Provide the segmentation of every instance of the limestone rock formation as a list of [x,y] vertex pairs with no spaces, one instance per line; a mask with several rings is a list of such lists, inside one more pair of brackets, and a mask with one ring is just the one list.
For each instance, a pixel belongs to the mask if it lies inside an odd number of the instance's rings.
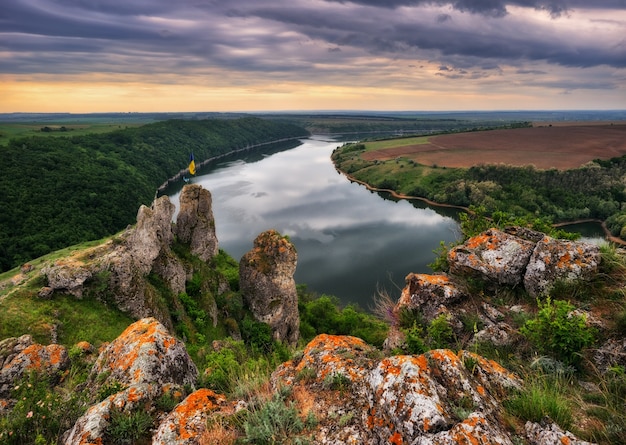
[[164,393],[176,390],[181,393],[184,385],[194,386],[199,372],[189,356],[183,343],[170,335],[162,324],[152,317],[135,322],[101,352],[92,369],[87,384],[95,397],[101,387],[121,387],[122,389],[90,407],[84,415],[77,420],[73,428],[64,435],[63,444],[77,444],[102,443],[104,435],[109,424],[112,410],[127,412],[150,404]]
[[212,198],[210,192],[199,185],[193,184],[184,186],[180,196],[180,207],[176,222],[175,231],[179,240],[190,245],[191,253],[196,255],[204,261],[207,261],[218,253],[218,241],[215,235],[215,223],[212,211]]
[[[347,444],[352,443],[403,443],[426,444],[482,443],[513,444],[507,428],[499,415],[501,409],[500,400],[509,390],[520,387],[521,381],[496,363],[466,351],[455,353],[449,350],[434,350],[420,356],[397,356],[378,359],[370,347],[357,338],[344,336],[319,335],[308,344],[301,358],[281,365],[272,375],[272,383],[275,387],[286,384],[291,385],[294,393],[308,393],[315,402],[314,410],[319,422],[315,443]],[[355,413],[342,422],[336,422],[335,413]],[[342,386],[332,386],[335,381],[343,381]],[[306,369],[308,378],[301,378]]]
[[3,341],[4,345],[15,344],[14,350],[19,347],[28,344],[16,354],[7,355],[3,365],[0,369],[0,399],[9,397],[11,388],[23,377],[30,371],[47,375],[51,380],[51,384],[56,383],[59,379],[62,372],[68,368],[70,363],[67,350],[63,345],[53,344],[44,346],[36,343],[31,343],[32,339],[28,336],[23,336],[18,339],[10,339]]
[[89,376],[88,386],[95,388],[112,383],[117,383],[127,386],[139,383],[150,383],[161,385],[168,383],[174,383],[182,385],[194,385],[199,371],[189,356],[183,343],[171,335],[162,324],[153,318],[145,318],[138,321],[129,326],[120,336],[106,347],[100,354]]
[[410,273],[405,279],[406,285],[403,289],[398,303],[397,308],[402,307],[413,310],[418,311],[429,321],[437,317],[440,311],[451,304],[459,300],[465,296],[464,292],[445,274],[436,275],[420,274],[414,274]]
[[451,249],[448,254],[450,273],[456,275],[477,275],[489,282],[505,285],[514,285],[522,284],[530,295],[537,296],[548,293],[557,281],[573,282],[590,279],[597,271],[600,263],[600,254],[599,247],[591,243],[558,240],[527,229],[519,228],[511,228],[504,232],[492,228]]
[[464,243],[451,249],[448,254],[448,259],[450,266],[450,273],[460,275],[478,275],[482,278],[498,284],[517,285],[522,281],[524,271],[533,252],[534,243],[530,241],[511,235],[496,229],[491,229],[477,236],[471,238]]
[[183,445],[195,445],[199,443],[199,437],[205,432],[209,415],[216,410],[226,401],[226,397],[220,394],[217,394],[208,389],[202,388],[192,393],[172,410],[161,423],[152,440],[152,445],[168,445],[172,444]]
[[600,252],[598,246],[587,243],[557,240],[546,236],[536,244],[524,276],[524,287],[531,296],[539,296],[549,292],[554,283],[560,280],[568,282],[575,282],[579,280],[588,280],[597,272],[600,262]]
[[299,335],[299,325],[298,302],[295,282],[293,277],[296,268],[297,258],[295,247],[275,230],[269,230],[258,235],[254,242],[253,248],[242,257],[239,264],[240,278],[240,289],[245,301],[257,320],[266,323],[271,327],[275,339],[291,345],[296,345]]
[[118,308],[136,318],[155,317],[170,330],[173,326],[165,308],[153,299],[146,278],[150,273],[159,276],[175,296],[185,291],[186,281],[193,271],[187,270],[179,258],[174,255],[171,248],[175,233],[182,242],[190,245],[191,252],[206,261],[213,257],[218,251],[210,193],[198,185],[186,185],[181,194],[181,206],[176,225],[172,224],[175,207],[167,196],[157,197],[150,207],[142,206],[138,211],[136,224],[105,245],[95,249],[84,258],[71,258],[60,260],[42,270],[48,281],[47,285],[40,293],[43,298],[51,298],[54,291],[67,292],[80,298],[86,286],[91,282],[105,279],[108,291]]

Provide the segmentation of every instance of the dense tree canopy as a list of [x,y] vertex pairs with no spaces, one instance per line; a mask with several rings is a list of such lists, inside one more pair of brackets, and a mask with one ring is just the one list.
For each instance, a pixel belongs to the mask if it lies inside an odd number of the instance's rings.
[[158,187],[187,166],[189,155],[192,151],[197,162],[256,144],[288,138],[302,137],[308,135],[305,130],[297,126],[255,118],[236,119],[173,120],[102,134],[94,134],[71,137],[31,137],[11,140],[7,146],[0,148],[0,259],[0,271],[4,271],[36,257],[73,244],[110,235],[133,223],[140,204],[150,205]]

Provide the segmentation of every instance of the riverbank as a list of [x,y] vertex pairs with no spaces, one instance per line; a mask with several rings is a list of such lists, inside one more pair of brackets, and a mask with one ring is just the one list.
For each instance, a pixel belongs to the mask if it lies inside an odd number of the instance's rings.
[[[423,197],[407,195],[403,194],[391,189],[374,187],[363,181],[358,179],[335,166],[336,170],[352,182],[365,186],[368,190],[376,192],[383,192],[388,193],[395,198],[401,199],[422,201],[430,206],[446,208],[453,208],[461,210],[471,214],[472,212],[468,207],[436,202]],[[589,218],[577,220],[557,223],[553,224],[554,228],[564,227],[565,226],[586,223],[599,223],[605,235],[605,238],[609,241],[622,246],[626,246],[626,241],[612,235],[606,225],[605,221],[598,219]]]

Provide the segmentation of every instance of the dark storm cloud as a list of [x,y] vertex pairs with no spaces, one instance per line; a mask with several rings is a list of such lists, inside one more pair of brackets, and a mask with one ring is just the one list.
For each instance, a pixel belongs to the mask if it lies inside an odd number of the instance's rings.
[[[598,0],[592,2],[577,0],[355,0],[348,2],[336,0],[232,0],[228,2],[202,0],[11,0],[3,3],[0,14],[0,69],[2,73],[41,73],[120,72],[185,74],[186,70],[197,72],[220,68],[244,72],[267,73],[288,78],[313,78],[321,74],[341,77],[341,70],[351,70],[351,62],[370,56],[407,61],[426,60],[469,72],[505,63],[512,65],[535,61],[568,67],[626,67],[626,37],[610,40],[584,29],[577,34],[558,27],[568,14],[580,8],[615,8],[623,11],[625,0]],[[519,7],[542,11],[555,25],[534,22],[521,13]],[[612,28],[626,27],[622,17],[614,18],[608,13],[605,20],[613,20]]]

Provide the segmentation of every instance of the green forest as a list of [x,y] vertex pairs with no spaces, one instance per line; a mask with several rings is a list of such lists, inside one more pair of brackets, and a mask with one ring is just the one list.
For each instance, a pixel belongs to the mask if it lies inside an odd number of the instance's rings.
[[52,251],[75,244],[111,235],[134,223],[138,209],[142,204],[149,205],[154,198],[157,188],[188,165],[190,153],[194,154],[196,163],[259,143],[307,136],[308,132],[297,125],[251,117],[236,119],[171,120],[99,134],[48,137],[40,136],[14,138],[0,148],[0,249],[0,271],[5,271]]
[[468,207],[480,207],[489,215],[500,211],[516,217],[541,218],[555,223],[589,219],[603,220],[612,234],[626,239],[626,187],[623,179],[626,175],[626,156],[605,160],[596,160],[578,168],[563,171],[555,169],[541,170],[531,166],[519,167],[501,164],[497,165],[477,165],[467,169],[420,165],[412,160],[400,157],[389,161],[364,161],[360,155],[365,149],[364,144],[345,144],[333,153],[333,160],[338,169],[375,188],[392,190],[405,195],[425,198],[437,203]]

